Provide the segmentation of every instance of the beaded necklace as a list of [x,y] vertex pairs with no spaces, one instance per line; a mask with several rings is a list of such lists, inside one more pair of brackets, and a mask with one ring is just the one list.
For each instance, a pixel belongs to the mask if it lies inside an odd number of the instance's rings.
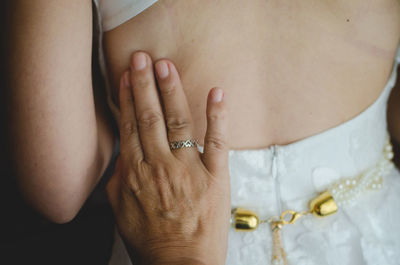
[[275,216],[267,219],[260,220],[257,214],[249,210],[242,208],[236,208],[232,209],[231,223],[235,230],[246,232],[256,230],[260,224],[269,224],[272,232],[272,240],[273,244],[271,262],[272,265],[287,265],[286,254],[282,245],[281,236],[281,230],[285,225],[294,224],[301,217],[312,214],[317,217],[323,217],[331,215],[337,212],[339,207],[355,203],[356,199],[365,192],[379,189],[382,187],[383,177],[389,173],[394,166],[392,160],[394,155],[392,149],[389,136],[388,135],[384,148],[382,156],[375,166],[356,176],[347,178],[343,178],[334,183],[325,191],[314,198],[309,203],[309,211],[301,211],[287,210],[283,212],[279,218]]

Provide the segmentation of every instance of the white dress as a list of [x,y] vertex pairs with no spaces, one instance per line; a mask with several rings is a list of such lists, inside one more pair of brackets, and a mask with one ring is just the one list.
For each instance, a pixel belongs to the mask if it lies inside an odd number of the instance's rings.
[[[252,210],[264,218],[279,215],[283,210],[290,209],[299,211],[308,209],[308,202],[331,184],[342,178],[356,176],[368,169],[375,166],[382,154],[387,135],[386,111],[388,98],[396,80],[396,72],[400,59],[400,46],[399,48],[390,78],[378,99],[364,111],[351,120],[323,132],[291,144],[283,146],[276,145],[265,149],[251,150],[230,150],[229,155],[229,165],[231,180],[231,194],[232,208],[241,207]],[[400,172],[394,168],[384,178],[383,187],[379,190],[367,192],[361,195],[353,205],[343,205],[336,214],[323,218],[308,216],[301,219],[294,225],[285,226],[282,232],[282,238],[289,264],[308,265],[336,264],[341,265],[391,265],[400,264]],[[269,226],[265,224],[252,232],[238,232],[231,228],[229,235],[226,265],[265,265],[271,262],[272,236]],[[98,6],[103,29],[112,29],[144,10],[157,1],[125,0],[99,0]],[[131,264],[120,238],[117,234],[110,265],[126,265]],[[113,102],[109,100],[110,106],[117,117],[118,113]],[[101,57],[103,73],[107,79],[104,61]]]

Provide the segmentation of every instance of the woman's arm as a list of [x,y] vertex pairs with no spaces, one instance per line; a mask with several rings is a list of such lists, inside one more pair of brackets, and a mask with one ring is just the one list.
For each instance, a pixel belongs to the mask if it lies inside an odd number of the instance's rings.
[[95,108],[91,74],[92,26],[92,4],[90,0],[8,0],[13,17],[9,26],[10,33],[8,41],[8,85],[6,93],[9,110],[9,121],[8,132],[13,166],[21,191],[31,205],[53,222],[62,223],[70,221],[77,213],[98,181],[106,167],[111,156],[113,140],[111,130],[99,108]]

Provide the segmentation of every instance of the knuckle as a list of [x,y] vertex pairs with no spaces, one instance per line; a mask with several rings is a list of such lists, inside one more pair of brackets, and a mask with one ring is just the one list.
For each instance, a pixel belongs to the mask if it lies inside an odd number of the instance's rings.
[[124,185],[122,186],[128,187],[128,189],[136,194],[137,193],[140,191],[140,187],[137,180],[137,175],[133,172],[129,172],[123,179]]
[[212,112],[208,114],[208,118],[210,122],[217,122],[226,120],[227,116],[227,114],[225,110],[221,110],[217,112]]
[[137,89],[144,89],[149,87],[151,83],[151,81],[147,78],[144,76],[143,76],[136,78],[136,80],[134,82],[133,87]]
[[151,129],[156,127],[162,120],[163,119],[162,114],[156,111],[149,109],[150,110],[145,110],[138,115],[138,122],[139,126],[145,129]]
[[179,178],[180,174],[178,169],[172,169],[166,165],[170,164],[169,163],[157,162],[152,166],[154,180],[160,185],[166,186],[170,186],[170,188],[175,188],[173,187],[176,183],[174,185],[172,178],[176,179]]
[[175,95],[176,91],[177,88],[175,84],[174,84],[170,81],[166,81],[166,83],[161,86],[160,87],[161,92],[165,95],[167,96],[171,96]]
[[167,119],[167,126],[170,131],[180,131],[188,129],[190,127],[190,123],[188,119],[185,117],[176,116],[172,116]]
[[136,131],[136,127],[133,121],[123,121],[121,124],[121,130],[124,134],[129,135],[130,135]]
[[212,136],[211,137],[210,135],[205,138],[205,144],[203,144],[209,148],[214,149],[220,151],[225,151],[227,147],[227,144],[223,137],[214,135]]
[[169,180],[171,175],[170,171],[163,163],[157,162],[156,163],[152,165],[153,172],[153,176],[155,180],[158,184],[166,185],[170,185],[171,184]]

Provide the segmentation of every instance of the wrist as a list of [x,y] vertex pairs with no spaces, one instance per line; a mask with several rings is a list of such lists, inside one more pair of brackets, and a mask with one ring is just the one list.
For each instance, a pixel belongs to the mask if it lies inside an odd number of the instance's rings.
[[210,260],[210,256],[206,258],[203,252],[197,249],[179,248],[171,248],[167,249],[164,249],[161,251],[154,252],[152,251],[145,254],[139,254],[137,251],[135,254],[128,250],[130,258],[135,264],[142,265],[225,265],[221,263],[214,260]]
[[165,255],[160,255],[151,257],[151,262],[147,262],[146,265],[222,265],[217,262],[210,260],[210,258],[206,259],[199,255],[194,254],[189,251],[185,250],[180,251],[182,252],[173,252],[165,253]]
[[201,261],[195,259],[189,258],[178,258],[180,259],[166,260],[153,262],[150,264],[148,265],[215,265],[213,264],[207,264]]

